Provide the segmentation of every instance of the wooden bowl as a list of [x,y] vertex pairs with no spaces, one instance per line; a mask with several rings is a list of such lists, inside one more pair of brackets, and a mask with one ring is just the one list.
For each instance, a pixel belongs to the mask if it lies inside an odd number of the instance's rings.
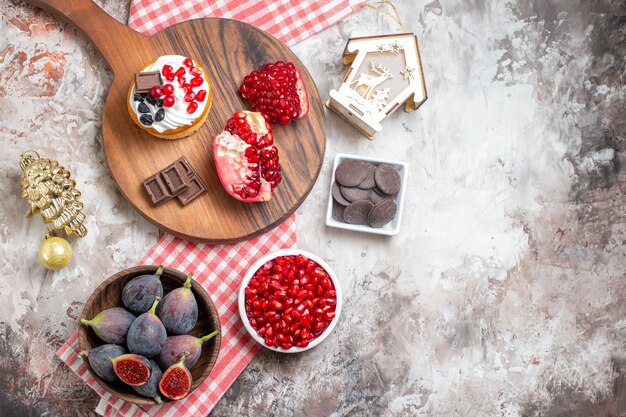
[[[143,265],[130,268],[117,273],[106,280],[94,291],[87,301],[82,312],[81,319],[91,319],[97,314],[104,310],[114,307],[123,307],[121,298],[124,285],[132,278],[146,274],[152,274],[157,270],[158,266]],[[198,303],[198,320],[195,326],[189,334],[198,337],[203,336],[217,329],[221,330],[220,320],[216,309],[211,299],[205,290],[196,282],[192,281],[192,291]],[[221,333],[202,345],[202,351],[199,360],[190,370],[193,378],[192,385],[192,391],[204,381],[213,368],[217,360],[221,343]],[[120,381],[111,382],[103,380],[96,375],[89,365],[88,361],[84,361],[91,374],[100,385],[111,394],[126,401],[142,405],[156,405],[152,399],[140,395],[131,388]],[[169,268],[164,268],[161,278],[164,294],[182,286],[186,278],[186,274]],[[98,338],[90,327],[80,325],[79,330],[79,343],[81,351],[90,350],[106,343]],[[162,396],[164,402],[171,401]]]

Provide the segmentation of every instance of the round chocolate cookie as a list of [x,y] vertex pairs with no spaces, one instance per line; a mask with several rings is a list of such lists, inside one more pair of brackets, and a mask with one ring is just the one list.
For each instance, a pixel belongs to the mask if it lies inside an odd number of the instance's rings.
[[366,167],[366,176],[364,180],[360,183],[358,184],[358,188],[365,189],[372,189],[376,184],[375,185],[374,173],[377,167],[373,164],[368,162],[363,162]]
[[377,187],[376,189],[375,187],[370,195],[370,202],[371,200],[374,205],[378,204],[383,201],[388,200],[394,200],[395,196],[382,193],[381,191],[377,191]]
[[346,223],[351,224],[362,224],[366,222],[373,205],[369,200],[359,200],[352,203],[346,207],[343,213],[343,218]]
[[368,220],[371,227],[377,228],[381,228],[392,220],[395,216],[397,210],[397,206],[394,200],[384,200],[373,207],[369,213]]
[[341,222],[343,222],[343,215],[345,207],[339,203],[335,200],[333,200],[332,211],[332,215],[334,220]]
[[334,182],[332,186],[332,194],[334,201],[344,206],[348,206],[350,203],[350,201],[346,200],[342,194],[340,190],[340,187],[338,183]]
[[357,187],[348,187],[340,186],[340,191],[343,196],[347,201],[352,202],[359,200],[369,199],[372,192],[370,189],[365,190]]
[[374,175],[375,180],[376,184],[381,191],[386,194],[397,194],[400,190],[401,180],[398,171],[393,167],[389,165],[385,164],[381,164],[376,167]]
[[367,174],[367,166],[361,161],[348,159],[340,163],[335,170],[335,180],[341,185],[348,187],[354,187],[361,183],[365,178]]

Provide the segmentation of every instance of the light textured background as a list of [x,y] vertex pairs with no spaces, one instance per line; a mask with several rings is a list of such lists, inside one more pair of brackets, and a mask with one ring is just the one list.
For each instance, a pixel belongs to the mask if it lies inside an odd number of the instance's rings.
[[[334,416],[626,416],[626,285],[625,281],[626,235],[624,151],[626,146],[626,7],[622,1],[542,0],[472,0],[428,1],[396,0],[395,4],[409,29],[418,35],[430,98],[420,110],[411,114],[397,112],[384,123],[384,132],[371,143],[334,115],[328,115],[327,152],[322,172],[309,198],[298,210],[299,246],[325,257],[340,276],[345,295],[344,313],[336,330],[323,345],[305,354],[292,356],[261,352],[214,410],[211,415]],[[121,196],[109,174],[102,149],[100,128],[103,102],[112,77],[99,54],[77,30],[21,2],[0,0],[0,141],[4,152],[0,162],[1,215],[0,243],[3,272],[0,278],[0,408],[1,416],[91,415],[98,398],[53,355],[76,325],[84,300],[105,277],[136,262],[156,240],[158,231],[139,216]],[[325,228],[323,221],[332,160],[336,151],[403,160],[410,164],[408,191],[401,235],[386,238]],[[75,258],[68,268],[52,274],[39,265],[35,257],[44,229],[39,219],[24,220],[25,204],[20,197],[18,154],[32,148],[67,165],[77,178],[88,216],[89,236],[74,244]],[[390,18],[367,9],[293,48],[315,78],[323,98],[342,76],[341,53],[348,37],[397,32]],[[98,0],[99,4],[120,21],[126,22],[128,1]]]

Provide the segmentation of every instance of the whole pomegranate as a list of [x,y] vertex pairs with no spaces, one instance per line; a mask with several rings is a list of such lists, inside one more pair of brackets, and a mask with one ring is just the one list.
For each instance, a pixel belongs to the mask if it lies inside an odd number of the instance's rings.
[[257,202],[266,201],[271,198],[273,189],[282,181],[278,150],[273,144],[273,138],[272,129],[260,112],[239,111],[235,113],[227,122],[225,130],[215,137],[213,143],[213,155],[218,175],[222,185],[228,194],[243,202]]
[[240,93],[250,104],[253,110],[261,112],[271,124],[279,123],[285,125],[294,120],[304,117],[308,112],[309,106],[307,92],[300,72],[294,63],[279,61],[278,62],[266,64],[261,70],[254,71],[245,77],[240,87]]

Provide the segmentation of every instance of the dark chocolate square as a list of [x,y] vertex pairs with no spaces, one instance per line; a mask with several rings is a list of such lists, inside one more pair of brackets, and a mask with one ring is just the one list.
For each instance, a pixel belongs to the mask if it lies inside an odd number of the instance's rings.
[[159,71],[150,71],[148,72],[143,72],[135,73],[135,91],[138,93],[148,93],[153,86],[157,86],[162,87],[163,83],[162,82],[161,76]]
[[177,195],[187,189],[190,185],[190,181],[188,175],[185,170],[177,160],[175,163],[162,170],[161,174],[172,195]]
[[171,199],[173,196],[169,191],[167,187],[161,178],[160,171],[152,176],[144,180],[143,184],[147,192],[151,199],[152,203],[158,206]]

